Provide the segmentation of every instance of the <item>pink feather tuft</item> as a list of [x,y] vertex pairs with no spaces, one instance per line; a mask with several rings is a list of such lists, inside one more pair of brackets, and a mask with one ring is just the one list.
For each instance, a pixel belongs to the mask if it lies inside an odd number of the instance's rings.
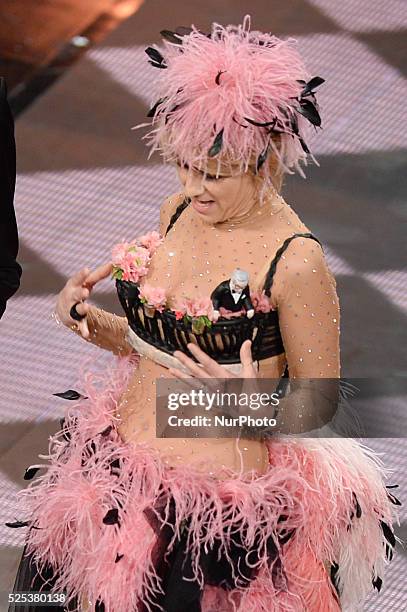
[[[167,161],[176,161],[189,166],[205,167],[213,144],[222,140],[221,153],[223,162],[226,158],[239,165],[239,171],[244,172],[267,151],[274,151],[283,170],[292,174],[293,167],[304,177],[299,161],[307,162],[307,156],[291,125],[291,118],[297,121],[299,135],[306,142],[311,127],[307,119],[297,112],[299,105],[298,98],[303,87],[299,81],[307,82],[310,76],[296,47],[296,39],[283,40],[273,35],[250,30],[250,17],[246,16],[242,25],[224,27],[215,23],[210,38],[193,27],[191,33],[182,37],[182,45],[165,41],[163,60],[168,68],[159,70],[160,99],[151,112],[153,129],[145,136],[153,150],[160,150]],[[277,148],[269,133],[270,123],[276,121],[275,128],[284,131],[281,135],[281,149]],[[270,181],[268,164],[263,164],[265,182]],[[249,120],[269,125],[264,127],[255,126]]]
[[[119,612],[136,609],[141,599],[149,611],[153,596],[163,588],[155,567],[156,533],[145,511],[154,512],[158,499],[164,500],[164,516],[168,521],[170,497],[175,501],[174,529],[167,551],[173,547],[185,521],[189,521],[187,546],[192,556],[192,575],[203,584],[200,556],[202,549],[219,539],[221,552],[228,558],[230,534],[240,528],[244,547],[257,547],[259,573],[246,589],[239,586],[229,592],[205,585],[202,603],[203,612],[221,611],[260,612],[338,612],[340,608],[324,566],[336,562],[339,566],[338,580],[342,591],[341,604],[353,606],[372,589],[372,576],[383,575],[386,542],[380,527],[381,520],[392,526],[394,515],[384,486],[382,469],[373,453],[351,439],[271,439],[268,444],[270,468],[263,476],[230,472],[225,480],[219,480],[188,465],[168,468],[157,450],[145,443],[129,444],[121,439],[116,428],[115,410],[135,365],[133,356],[118,359],[114,368],[105,374],[105,388],[95,388],[90,374],[85,379],[86,397],[67,411],[65,429],[51,438],[48,470],[23,491],[31,524],[27,540],[28,552],[33,552],[41,572],[48,562],[55,568],[58,578],[53,588],[56,592],[65,590],[70,598],[86,595],[93,601],[103,600],[107,612]],[[266,544],[271,536],[280,554],[269,567]],[[292,530],[294,535],[285,543],[283,536]],[[362,513],[355,516],[355,497]]]

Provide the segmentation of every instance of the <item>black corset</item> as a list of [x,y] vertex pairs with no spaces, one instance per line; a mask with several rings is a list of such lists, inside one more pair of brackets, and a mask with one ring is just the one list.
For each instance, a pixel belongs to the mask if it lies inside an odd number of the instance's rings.
[[228,319],[221,319],[199,334],[193,332],[190,323],[186,323],[182,320],[177,320],[174,312],[167,310],[160,312],[156,310],[152,318],[145,315],[143,305],[140,301],[138,286],[132,282],[116,280],[116,286],[120,302],[124,310],[131,328],[140,338],[157,348],[171,355],[176,350],[180,350],[192,357],[186,346],[190,342],[194,342],[212,358],[221,364],[231,364],[240,363],[240,348],[244,340],[248,339],[252,340],[252,354],[254,360],[265,359],[283,353],[284,349],[278,323],[278,311],[272,311],[268,313],[255,313],[251,320],[245,316]]
[[[175,350],[179,350],[196,360],[186,347],[189,342],[195,343],[206,353],[220,364],[240,364],[240,347],[247,338],[252,341],[252,356],[255,361],[269,358],[284,353],[284,347],[279,326],[278,311],[274,310],[267,313],[256,312],[250,320],[245,316],[219,320],[199,334],[193,332],[191,323],[176,319],[175,313],[170,310],[156,311],[152,317],[146,315],[140,299],[138,286],[132,282],[115,280],[119,299],[128,320],[130,328],[144,341],[162,351],[172,355]],[[285,240],[272,261],[263,288],[264,293],[270,298],[274,275],[278,261],[292,239],[296,237],[311,238],[319,242],[311,233],[298,233],[291,236]],[[166,233],[171,229],[177,219],[190,201],[185,200],[177,209],[172,217]]]

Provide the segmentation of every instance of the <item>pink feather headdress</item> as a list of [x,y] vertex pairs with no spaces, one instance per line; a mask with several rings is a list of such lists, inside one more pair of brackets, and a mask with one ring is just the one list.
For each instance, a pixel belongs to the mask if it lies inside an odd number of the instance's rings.
[[206,35],[195,28],[179,28],[174,32],[162,31],[165,47],[163,52],[151,47],[146,50],[152,65],[160,70],[160,98],[148,112],[151,122],[137,127],[152,126],[152,130],[144,136],[153,151],[159,150],[166,161],[176,161],[186,166],[203,168],[212,158],[223,164],[228,161],[241,173],[254,167],[256,173],[261,170],[267,185],[271,182],[269,166],[265,162],[272,150],[277,157],[280,169],[293,175],[293,168],[305,177],[299,162],[307,163],[307,153],[318,164],[305,143],[311,126],[320,127],[321,121],[314,91],[325,80],[319,77],[310,77],[296,48],[296,39],[282,40],[273,35],[250,30],[250,17],[246,16],[241,26],[213,24],[211,34]]

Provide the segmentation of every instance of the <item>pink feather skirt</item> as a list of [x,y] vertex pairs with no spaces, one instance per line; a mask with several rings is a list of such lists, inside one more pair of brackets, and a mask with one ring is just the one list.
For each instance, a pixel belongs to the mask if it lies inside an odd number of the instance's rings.
[[51,566],[54,572],[53,592],[64,591],[72,602],[85,597],[107,612],[132,611],[201,612],[332,612],[351,607],[362,601],[373,587],[380,589],[385,565],[390,561],[396,540],[393,529],[398,501],[384,485],[385,471],[377,455],[354,439],[305,439],[276,436],[267,442],[270,462],[269,469],[263,476],[232,473],[222,481],[187,467],[168,467],[157,450],[144,443],[130,444],[123,441],[117,431],[116,407],[135,365],[133,357],[117,358],[104,376],[103,387],[88,373],[84,379],[85,395],[70,403],[61,430],[51,438],[45,464],[31,466],[30,472],[42,471],[22,493],[29,529],[25,550],[34,560],[39,574]]

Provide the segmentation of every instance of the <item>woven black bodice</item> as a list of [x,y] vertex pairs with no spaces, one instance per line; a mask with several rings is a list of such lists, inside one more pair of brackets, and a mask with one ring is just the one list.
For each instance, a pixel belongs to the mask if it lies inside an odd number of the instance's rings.
[[[153,317],[146,316],[143,305],[140,300],[138,286],[132,282],[116,280],[118,296],[131,328],[142,340],[171,355],[176,350],[180,350],[193,357],[186,347],[189,342],[194,342],[212,358],[221,364],[233,364],[240,363],[240,348],[245,339],[252,340],[252,355],[254,360],[262,360],[284,353],[284,347],[280,331],[277,310],[266,313],[257,312],[250,320],[245,316],[228,319],[220,319],[200,334],[193,333],[191,324],[177,319],[174,312],[167,310],[160,312],[156,310]],[[287,238],[277,252],[270,266],[263,288],[266,295],[270,297],[274,275],[278,261],[293,238],[300,237],[311,238],[319,242],[311,233],[298,233]],[[186,199],[177,209],[172,217],[166,233],[170,230],[176,220],[189,203]]]
[[132,330],[141,338],[148,343],[163,351],[171,354],[176,350],[180,350],[190,355],[186,345],[190,342],[194,342],[211,357],[221,364],[231,364],[240,362],[240,347],[245,339],[252,339],[252,353],[255,360],[262,359],[282,353],[284,349],[278,324],[278,311],[272,311],[268,313],[256,313],[252,319],[245,317],[239,317],[232,319],[221,319],[210,327],[205,329],[202,334],[195,334],[192,330],[191,325],[181,320],[177,321],[174,313],[168,310],[161,312],[155,311],[154,317],[150,318],[144,314],[143,304],[139,301],[139,291],[136,284],[125,281],[116,280],[116,284],[119,298]]

